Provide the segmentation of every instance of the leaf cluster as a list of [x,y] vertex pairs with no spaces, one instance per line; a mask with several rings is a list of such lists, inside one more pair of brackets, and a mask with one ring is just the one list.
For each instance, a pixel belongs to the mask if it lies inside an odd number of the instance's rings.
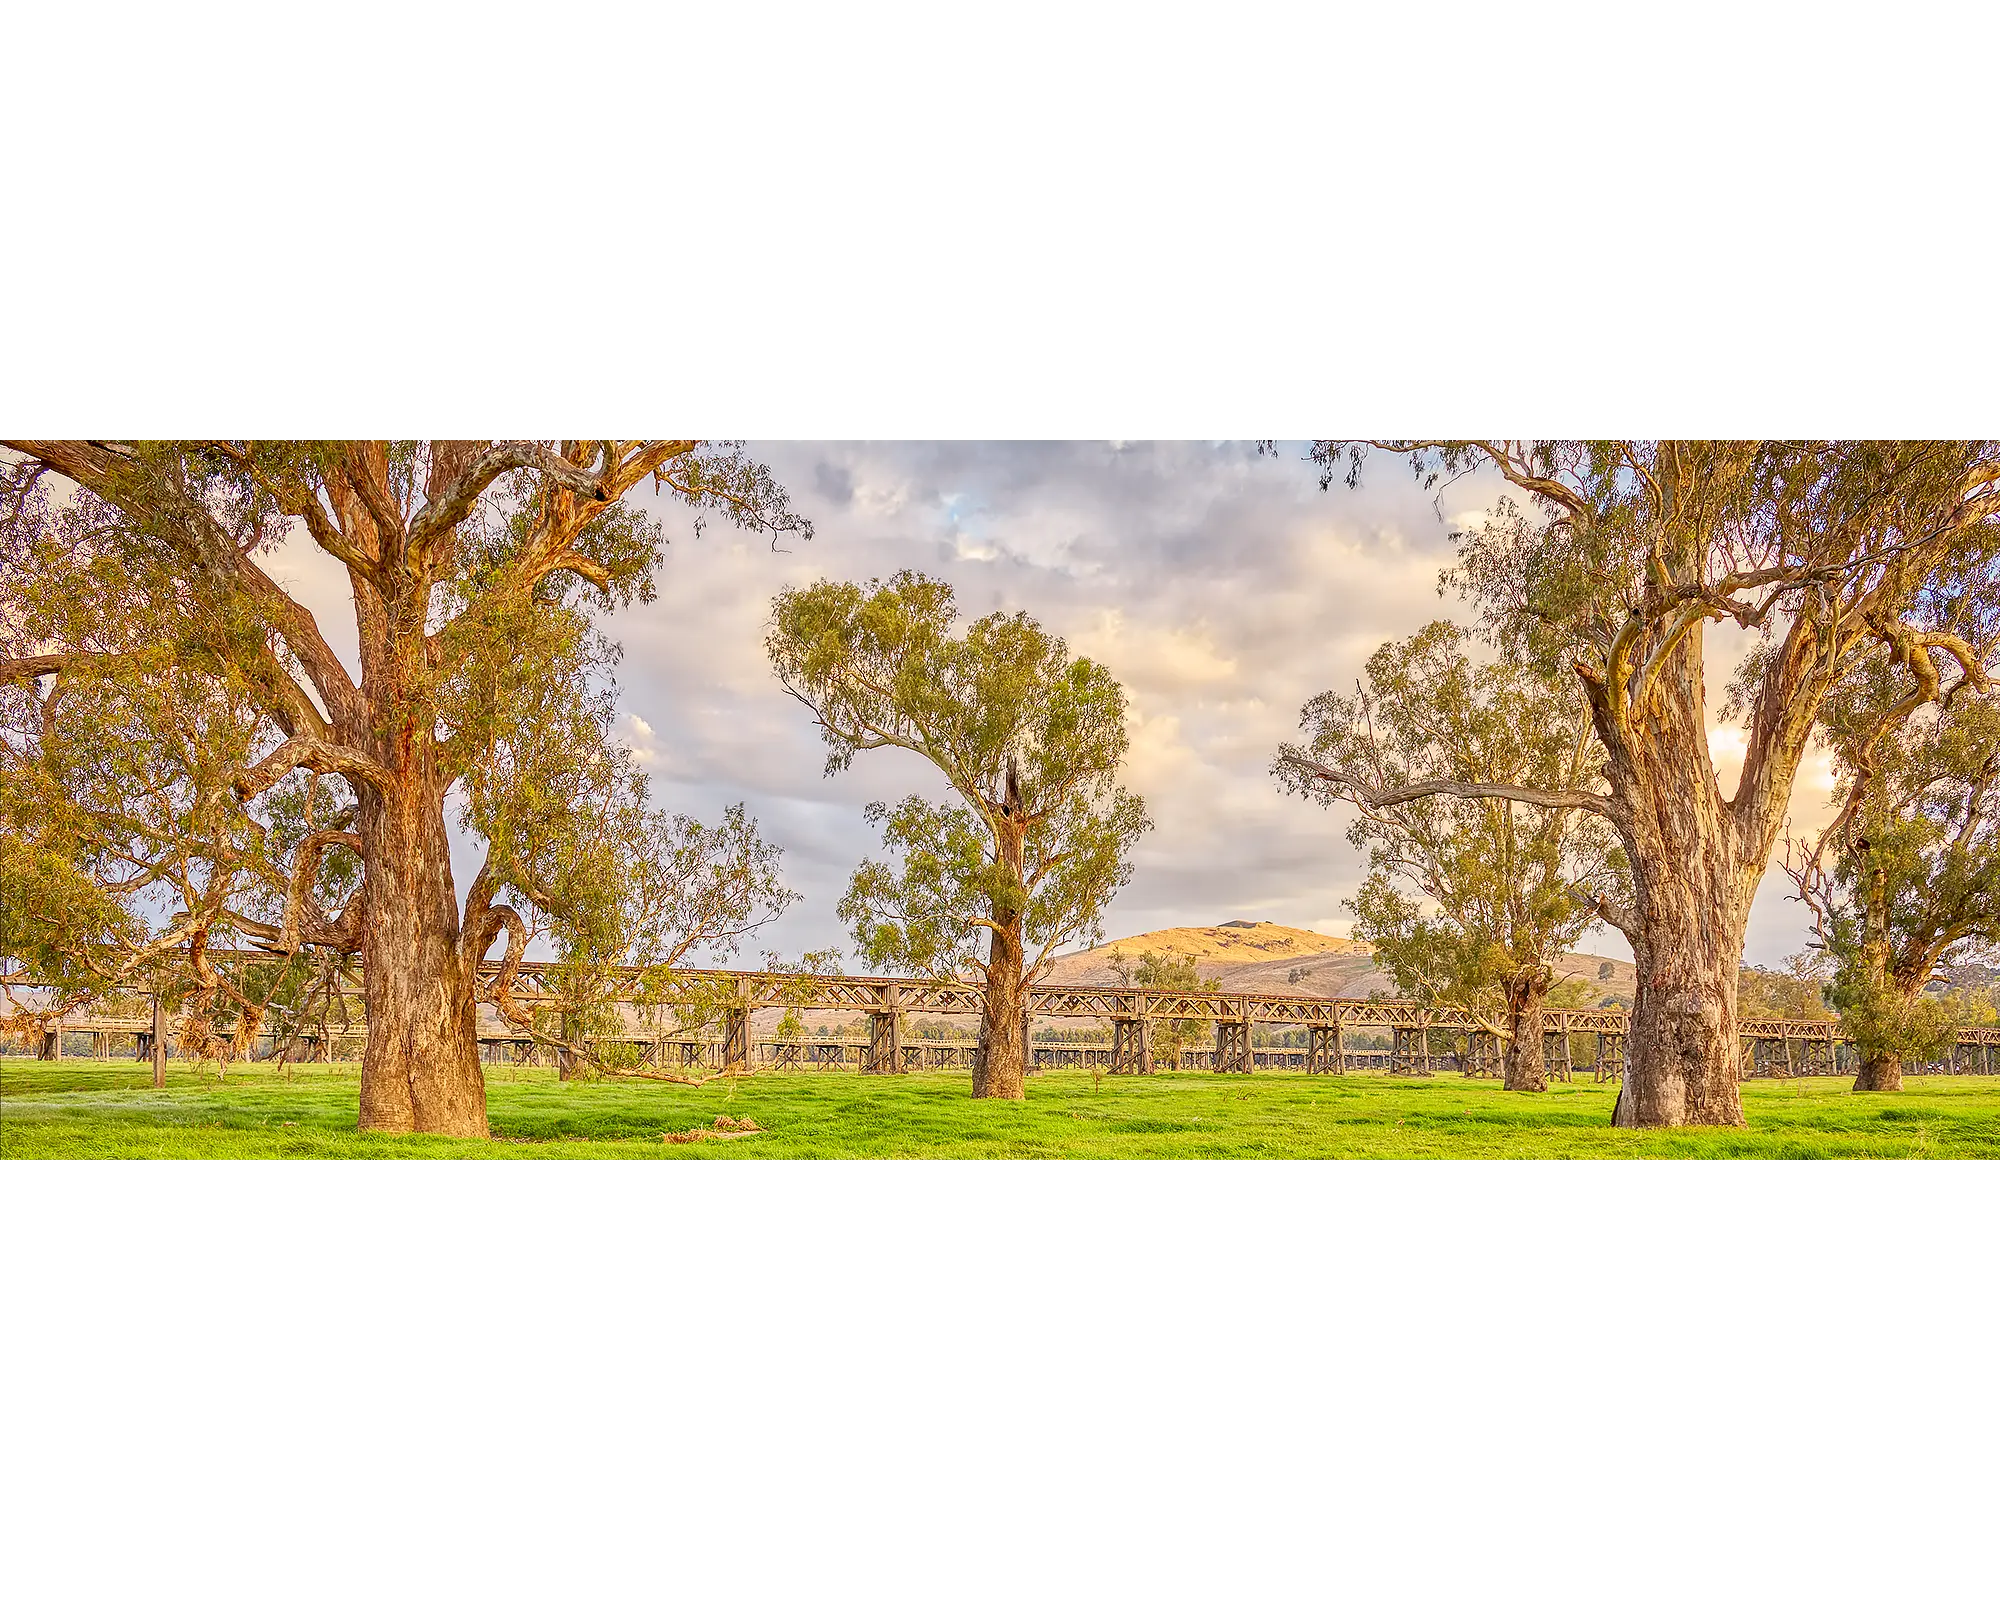
[[1100,934],[1102,908],[1130,876],[1130,848],[1150,823],[1142,800],[1120,788],[1116,778],[1128,746],[1123,689],[1101,664],[1071,656],[1066,644],[1024,613],[994,612],[959,630],[951,586],[906,570],[884,584],[821,583],[784,590],[773,603],[766,648],[783,687],[814,713],[828,749],[827,772],[844,770],[860,750],[898,746],[931,761],[955,791],[959,803],[937,804],[913,795],[896,806],[870,806],[893,860],[861,864],[840,904],[865,961],[890,970],[958,976],[985,967],[978,950],[981,931],[1019,938],[1038,952],[1024,963],[1028,982],[1057,946]]
[[1934,1052],[1959,1015],[1954,1005],[1925,994],[1933,974],[1946,963],[1976,959],[2000,947],[2000,696],[1959,693],[1897,721],[1881,714],[1898,693],[1884,663],[1876,660],[1854,675],[1823,719],[1838,762],[1837,815],[1811,851],[1788,858],[1788,872],[1814,916],[1817,940],[1835,964],[1833,999],[1855,1040],[1889,1054],[1915,1058]]
[[1326,805],[1344,801],[1356,808],[1348,839],[1369,852],[1370,874],[1352,900],[1355,936],[1375,945],[1376,958],[1405,995],[1482,1012],[1505,1008],[1503,984],[1516,974],[1537,974],[1546,985],[1552,960],[1575,944],[1597,919],[1601,902],[1629,899],[1628,871],[1615,835],[1602,816],[1577,808],[1546,808],[1511,799],[1430,793],[1384,806],[1375,797],[1435,780],[1543,791],[1601,792],[1603,758],[1585,710],[1551,669],[1518,659],[1472,660],[1464,628],[1438,620],[1411,637],[1385,644],[1371,656],[1353,695],[1323,692],[1301,714],[1302,743],[1283,747],[1273,771],[1283,786]]
[[1831,964],[1822,952],[1807,951],[1792,955],[1776,969],[1747,964],[1740,970],[1738,982],[1738,1016],[1744,1020],[1777,1019],[1824,1021],[1832,1015],[1826,1004],[1826,993],[1832,973]]

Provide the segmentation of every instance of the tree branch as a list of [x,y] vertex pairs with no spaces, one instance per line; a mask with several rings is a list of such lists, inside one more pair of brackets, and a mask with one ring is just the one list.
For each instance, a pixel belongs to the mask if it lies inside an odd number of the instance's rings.
[[1473,783],[1441,778],[1427,779],[1389,789],[1377,789],[1353,776],[1328,767],[1293,749],[1282,752],[1279,763],[1303,788],[1322,783],[1338,796],[1372,809],[1390,809],[1418,799],[1441,795],[1464,800],[1492,799],[1513,801],[1551,809],[1584,809],[1617,823],[1621,814],[1613,797],[1575,790],[1549,790],[1494,783]]
[[[162,486],[166,498],[174,503],[170,514],[148,524],[156,534],[210,581],[248,601],[297,657],[324,704],[339,718],[358,714],[358,691],[326,641],[309,609],[294,599],[224,532],[205,505],[170,486]],[[0,444],[25,454],[112,506],[122,505],[117,480],[133,470],[137,461],[130,448],[96,441],[0,440]],[[281,702],[272,710],[290,724],[288,734],[305,728],[325,736],[330,730],[317,707],[284,667],[266,640],[252,646],[255,659],[242,661],[252,677]]]
[[[297,954],[301,943],[300,924],[302,908],[307,905],[306,895],[327,849],[342,843],[360,856],[363,843],[357,834],[338,829],[324,829],[306,835],[298,844],[279,927],[270,947],[289,955]],[[338,925],[313,906],[316,931],[324,931],[320,924],[333,927]]]
[[286,740],[272,753],[233,780],[232,788],[241,800],[250,801],[268,790],[292,770],[307,770],[316,774],[337,773],[356,782],[365,783],[387,795],[397,783],[393,774],[364,755],[320,738],[301,735]]
[[604,474],[578,466],[538,441],[502,441],[478,453],[410,520],[407,565],[418,569],[433,547],[462,521],[488,487],[507,471],[530,468],[587,500],[606,502],[616,499],[621,489]]
[[507,932],[508,940],[501,968],[487,988],[484,997],[511,1023],[540,1038],[531,1013],[513,996],[511,986],[520,968],[528,941],[526,925],[517,911],[503,903],[489,907],[482,919],[484,931],[472,956],[474,963],[484,958],[484,950],[503,927]]
[[131,653],[104,651],[80,651],[14,658],[0,658],[0,683],[27,682],[43,676],[54,676],[77,668],[136,659]]
[[314,542],[352,570],[362,573],[378,591],[384,587],[384,575],[379,563],[345,537],[310,488],[278,481],[262,470],[252,453],[227,441],[208,441],[209,448],[251,476],[286,514],[300,518]]

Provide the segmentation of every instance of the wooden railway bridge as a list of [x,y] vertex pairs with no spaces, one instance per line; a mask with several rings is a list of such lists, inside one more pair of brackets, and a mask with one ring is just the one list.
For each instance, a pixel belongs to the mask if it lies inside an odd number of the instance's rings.
[[[1046,984],[1031,989],[1028,1018],[1107,1026],[1109,1044],[1030,1044],[1032,1069],[1083,1065],[1125,1074],[1153,1071],[1153,1031],[1160,1024],[1196,1023],[1213,1031],[1211,1048],[1179,1051],[1180,1069],[1247,1072],[1262,1067],[1334,1074],[1363,1067],[1422,1077],[1443,1065],[1467,1074],[1498,1073],[1501,1041],[1470,1014],[1404,1000]],[[695,1001],[720,1019],[719,1038],[634,1029],[592,1036],[592,1043],[626,1046],[641,1065],[658,1068],[901,1071],[972,1067],[976,1045],[905,1038],[909,1017],[976,1017],[981,1010],[979,986],[957,981],[715,970],[678,970],[648,996],[661,1005]],[[1744,1076],[1827,1075],[1854,1071],[1853,1048],[1833,1023],[1776,1019],[1742,1023]],[[1600,1080],[1623,1071],[1627,1015],[1621,1010],[1551,1010],[1544,1013],[1544,1057],[1551,1075],[1567,1079],[1581,1065]],[[771,1010],[858,1012],[868,1019],[867,1039],[752,1038],[752,1017]],[[151,1019],[61,1018],[45,1028],[40,1053],[45,1060],[61,1055],[64,1033],[94,1035],[95,1054],[111,1039],[130,1039],[134,1056],[148,1056],[163,1025],[156,1002]],[[365,1026],[334,1025],[297,1018],[264,1036],[293,1059],[328,1059],[334,1042],[365,1039]],[[1907,1070],[2000,1074],[2000,1028],[1961,1030],[1944,1059]],[[552,1050],[546,1038],[505,1026],[480,1032],[481,1055],[488,1063],[542,1059]],[[526,1006],[560,1007],[562,999],[552,964],[523,963],[512,980],[512,994]],[[1257,1048],[1251,1040],[1256,1026],[1305,1032],[1305,1048]],[[359,986],[350,975],[336,991],[359,1011]],[[1358,1035],[1388,1041],[1389,1049],[1354,1050]],[[614,968],[605,976],[635,983],[642,973]],[[489,981],[500,974],[498,962],[481,968]]]

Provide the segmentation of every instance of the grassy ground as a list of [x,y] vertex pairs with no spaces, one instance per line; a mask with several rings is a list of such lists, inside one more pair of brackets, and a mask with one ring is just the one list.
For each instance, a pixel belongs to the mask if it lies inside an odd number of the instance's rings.
[[[1060,1071],[1031,1079],[1027,1104],[973,1103],[964,1073],[875,1078],[833,1073],[763,1076],[695,1089],[643,1082],[560,1085],[547,1070],[498,1068],[489,1071],[490,1142],[355,1133],[358,1080],[352,1068],[298,1068],[289,1082],[267,1066],[231,1067],[225,1083],[175,1064],[165,1090],[153,1091],[146,1067],[130,1063],[0,1063],[0,1158],[660,1157],[706,1159],[866,1157],[1000,1158],[1975,1157],[2000,1157],[2000,1078],[1918,1078],[1898,1096],[1853,1095],[1845,1078],[1746,1083],[1747,1129],[1638,1134],[1608,1127],[1613,1089],[1580,1081],[1534,1096],[1505,1095],[1493,1081],[1261,1073],[1251,1078],[1185,1074],[1132,1079]],[[660,1135],[710,1124],[717,1115],[752,1118],[764,1131],[748,1138],[670,1145]]]

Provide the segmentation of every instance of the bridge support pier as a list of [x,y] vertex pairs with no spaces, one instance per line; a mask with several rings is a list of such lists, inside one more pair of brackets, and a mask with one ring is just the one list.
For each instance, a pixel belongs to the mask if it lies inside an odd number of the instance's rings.
[[882,986],[882,1009],[871,1014],[869,1045],[862,1071],[872,1074],[897,1073],[903,1071],[902,1012],[898,1004],[899,988],[893,983]]
[[1429,1027],[1413,1027],[1395,1026],[1393,1030],[1390,1070],[1393,1075],[1433,1076],[1429,1049]]
[[1559,1081],[1571,1081],[1573,1075],[1572,1054],[1572,1036],[1567,1028],[1557,1029],[1545,1029],[1543,1036],[1543,1049],[1545,1077]]
[[1343,1073],[1344,1065],[1342,1028],[1338,1022],[1330,1025],[1313,1024],[1308,1026],[1307,1072],[1312,1073]]
[[1110,1070],[1113,1074],[1150,1074],[1152,1070],[1152,1026],[1150,1018],[1142,1016],[1113,1019],[1112,1059]]
[[750,1012],[747,1006],[739,1003],[731,1006],[726,1014],[722,1064],[725,1070],[734,1072],[743,1070],[748,1065]]
[[1496,1036],[1481,1029],[1472,1029],[1465,1035],[1463,1076],[1493,1078],[1503,1075],[1502,1042]]
[[1242,1019],[1227,1019],[1218,1021],[1216,1028],[1215,1071],[1249,1073],[1252,1069],[1249,1038],[1249,1023]]

